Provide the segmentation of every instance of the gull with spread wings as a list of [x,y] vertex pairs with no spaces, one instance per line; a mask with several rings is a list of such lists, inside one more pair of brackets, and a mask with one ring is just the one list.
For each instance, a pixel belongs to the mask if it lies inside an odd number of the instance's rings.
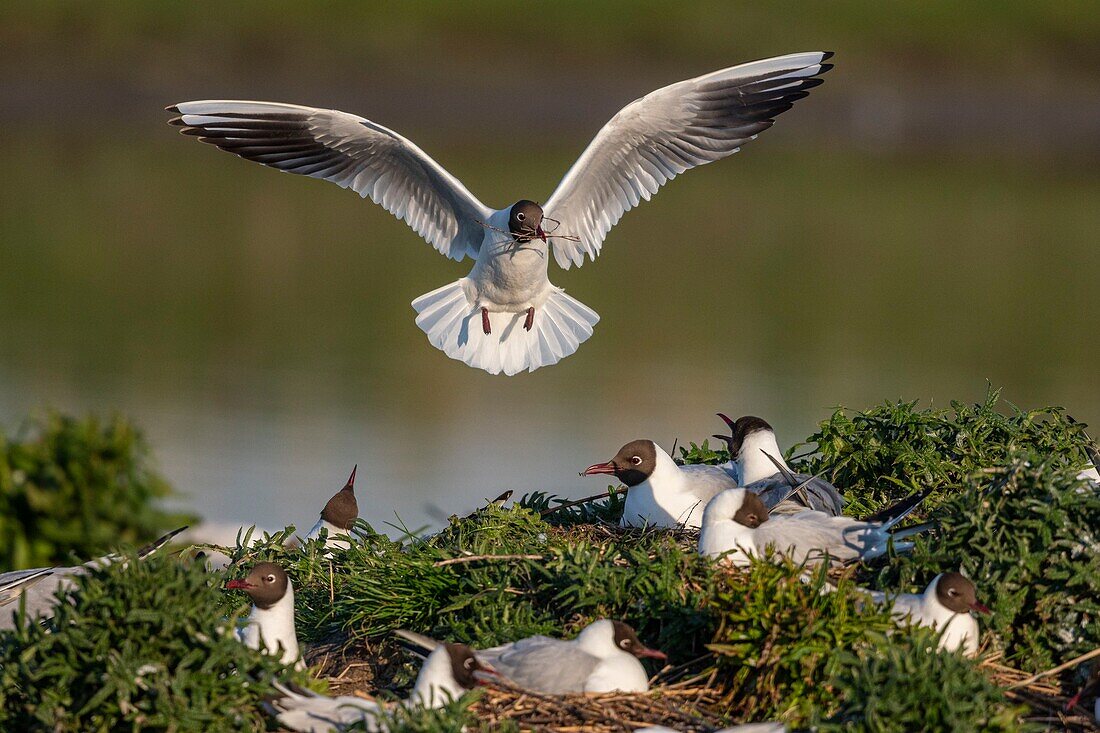
[[489,372],[511,375],[557,363],[589,338],[600,316],[548,280],[549,251],[564,270],[598,256],[605,236],[624,213],[656,193],[660,186],[684,171],[732,155],[822,81],[819,76],[831,68],[829,52],[805,52],[746,63],[661,88],[624,107],[601,129],[543,206],[525,199],[500,210],[490,209],[411,141],[372,121],[340,111],[271,102],[218,100],[184,102],[167,108],[179,115],[170,121],[184,133],[226,151],[284,171],[331,181],[371,199],[407,224],[443,254],[459,262],[469,256],[475,264],[467,276],[413,300],[418,324],[432,344],[452,358]]

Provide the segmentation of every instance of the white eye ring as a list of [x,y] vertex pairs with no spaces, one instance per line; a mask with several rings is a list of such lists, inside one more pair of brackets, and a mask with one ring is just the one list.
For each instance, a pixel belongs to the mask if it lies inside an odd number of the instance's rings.
[[624,649],[628,648],[630,645],[630,640],[628,639],[624,639],[620,641],[620,647]]
[[526,217],[524,213],[523,212],[519,212],[516,216],[519,221],[524,221]]
[[468,658],[464,663],[464,667],[467,669],[473,669],[474,658]]
[[266,581],[269,582],[274,582],[275,580],[275,576],[273,575],[270,575],[266,576]]
[[642,463],[642,459],[641,458],[637,456],[633,456],[631,459],[631,463],[636,466],[641,464]]

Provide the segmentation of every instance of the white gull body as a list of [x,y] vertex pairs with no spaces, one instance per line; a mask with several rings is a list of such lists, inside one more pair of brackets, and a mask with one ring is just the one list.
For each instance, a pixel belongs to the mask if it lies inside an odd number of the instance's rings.
[[574,640],[564,640],[541,636],[537,636],[477,652],[478,657],[487,661],[502,675],[521,687],[550,694],[620,692],[644,692],[649,690],[649,676],[639,659],[615,645],[612,623],[606,619],[589,624]]
[[[468,276],[413,300],[417,323],[433,346],[473,367],[510,375],[552,364],[573,353],[592,333],[597,314],[550,283],[547,271],[550,253],[564,270],[599,255],[605,236],[626,211],[649,199],[663,185],[686,170],[733,155],[820,82],[831,52],[805,52],[741,64],[661,88],[624,107],[598,133],[540,210],[558,225],[550,234],[551,245],[539,237],[517,237],[508,222],[512,206],[497,210],[483,204],[454,177],[409,140],[381,125],[349,113],[290,104],[241,100],[187,101],[169,108],[180,115],[171,122],[187,133],[228,152],[284,171],[326,180],[368,197],[405,222],[447,258],[475,260]],[[527,308],[534,308],[532,328],[526,328]],[[481,308],[492,327],[484,333]]]
[[[288,729],[302,733],[328,733],[333,730],[341,731],[356,725],[362,725],[370,732],[384,729],[377,717],[384,708],[375,701],[352,696],[330,697],[309,691],[295,692],[276,684],[283,697],[272,703],[279,723]],[[445,647],[439,646],[425,659],[409,698],[402,703],[409,708],[419,706],[437,708],[461,697],[466,691],[453,675],[451,660]]]
[[[643,692],[649,690],[649,677],[638,656],[665,659],[665,655],[642,646],[628,625],[602,618],[591,623],[571,641],[542,636],[534,636],[487,649],[474,651],[478,660],[489,665],[505,679],[524,689],[550,694],[618,692]],[[436,649],[440,642],[416,633],[400,630],[396,634],[422,650]]]
[[620,526],[629,527],[653,526],[662,527],[685,527],[695,529],[700,528],[704,509],[708,502],[721,491],[739,486],[736,481],[726,470],[718,466],[702,465],[690,465],[680,466],[662,449],[658,447],[656,468],[647,480],[628,489]]
[[[727,558],[735,565],[748,566],[751,556],[764,557],[768,548],[799,563],[819,561],[826,552],[835,563],[877,557],[887,552],[891,536],[889,524],[863,522],[846,516],[834,516],[818,511],[806,511],[769,518],[756,527],[749,527],[735,520],[734,516],[741,509],[747,489],[726,490],[711,500],[704,512],[699,541],[699,553],[713,558],[728,553]],[[894,541],[895,550],[911,549],[913,543]]]
[[940,574],[929,584],[924,592],[919,594],[903,594],[893,595],[877,591],[864,591],[877,603],[891,605],[893,615],[898,621],[931,628],[941,632],[939,648],[952,651],[961,649],[965,655],[972,656],[977,654],[980,636],[978,621],[968,612],[956,612],[946,607],[937,597],[937,587],[944,574]]
[[292,583],[287,577],[285,593],[269,607],[263,608],[254,603],[250,615],[243,620],[236,631],[238,640],[250,648],[264,651],[274,656],[279,656],[283,664],[292,665],[299,669],[304,669],[304,662],[300,657],[300,651],[295,626],[294,592]]
[[319,537],[322,529],[327,532],[325,543],[326,549],[348,549],[350,546],[349,540],[340,538],[348,536],[348,531],[337,527],[323,519],[318,519],[317,522],[305,537],[306,540],[311,540]]

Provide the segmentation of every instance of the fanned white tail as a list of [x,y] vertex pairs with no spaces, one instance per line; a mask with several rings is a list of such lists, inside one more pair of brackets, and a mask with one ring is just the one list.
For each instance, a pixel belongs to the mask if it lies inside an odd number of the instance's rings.
[[430,342],[450,357],[493,374],[503,373],[510,376],[525,370],[530,371],[553,364],[575,352],[581,343],[590,338],[599,315],[555,286],[543,305],[536,308],[531,331],[523,329],[526,313],[489,312],[491,334],[484,334],[480,309],[470,305],[464,286],[464,278],[421,296],[411,303],[417,313],[416,324],[426,333]]

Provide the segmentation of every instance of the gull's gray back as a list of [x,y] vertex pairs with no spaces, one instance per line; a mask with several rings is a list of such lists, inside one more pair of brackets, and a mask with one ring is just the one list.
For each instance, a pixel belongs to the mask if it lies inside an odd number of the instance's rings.
[[86,572],[85,566],[54,568],[49,575],[38,575],[49,568],[14,571],[0,575],[0,630],[15,628],[15,616],[20,604],[20,598],[25,598],[25,606],[28,618],[49,616],[57,601],[56,594],[59,589],[71,585],[73,576]]
[[872,525],[842,516],[834,517],[818,511],[804,511],[797,514],[781,516],[763,523],[754,532],[754,540],[757,550],[762,552],[769,545],[797,562],[820,560],[826,551],[835,560],[845,562],[864,557],[873,557],[885,551],[888,535]]
[[477,652],[477,656],[490,664],[501,674],[520,687],[550,694],[584,693],[584,683],[599,664],[598,659],[580,649],[573,642],[542,636],[534,636],[520,641]]
[[823,479],[800,473],[791,473],[799,485],[809,482],[802,490],[806,495],[808,501],[804,501],[797,493],[791,495],[787,501],[782,501],[790,492],[792,487],[785,477],[778,473],[769,477],[752,483],[745,487],[758,495],[771,512],[778,514],[791,514],[809,509],[822,512],[831,516],[840,516],[843,510],[844,500],[837,488]]

